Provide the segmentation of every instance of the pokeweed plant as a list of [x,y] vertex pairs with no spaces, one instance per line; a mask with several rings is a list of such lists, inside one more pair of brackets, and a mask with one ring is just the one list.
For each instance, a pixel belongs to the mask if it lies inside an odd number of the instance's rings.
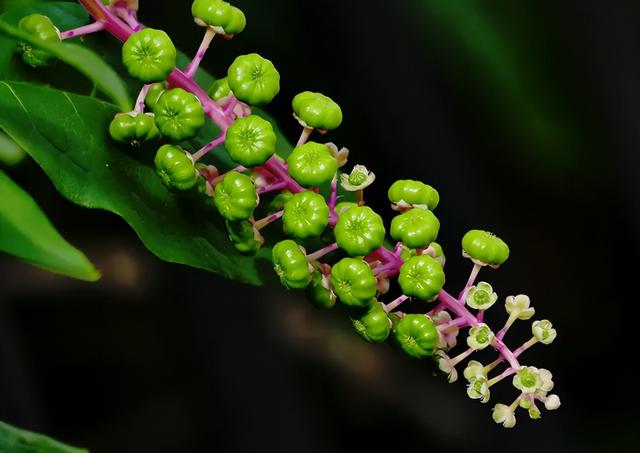
[[[17,120],[2,115],[0,127],[42,166],[63,194],[82,205],[109,209],[125,217],[152,251],[165,259],[207,269],[251,283],[262,283],[254,262],[268,256],[283,287],[302,292],[317,308],[330,309],[338,302],[347,306],[355,331],[368,342],[390,342],[412,358],[433,358],[450,383],[458,379],[459,369],[467,383],[467,396],[488,403],[493,385],[509,378],[517,392],[514,401],[493,407],[493,420],[507,428],[515,426],[515,409],[524,408],[531,419],[540,419],[542,407],[553,411],[560,406],[559,396],[550,393],[554,386],[551,371],[521,363],[521,355],[534,344],[550,345],[557,335],[550,320],[533,320],[530,340],[515,348],[504,342],[508,330],[517,320],[531,320],[536,312],[526,294],[510,295],[503,299],[508,318],[503,327],[493,328],[484,321],[485,312],[500,300],[491,283],[477,280],[481,269],[498,269],[511,254],[507,244],[491,232],[471,229],[462,239],[462,254],[473,264],[466,284],[456,296],[445,290],[445,254],[436,241],[441,224],[434,212],[440,201],[438,190],[421,181],[397,180],[388,189],[388,200],[395,215],[390,225],[390,243],[382,217],[365,203],[364,190],[375,181],[375,174],[360,163],[347,172],[348,149],[323,140],[324,135],[340,126],[343,118],[340,106],[326,94],[304,91],[292,99],[292,112],[302,131],[292,151],[272,120],[260,107],[269,103],[280,91],[280,74],[271,61],[255,53],[237,56],[224,77],[202,86],[200,65],[215,37],[229,39],[245,30],[246,18],[240,9],[222,0],[194,0],[190,10],[205,36],[191,61],[180,69],[181,55],[166,32],[146,27],[137,20],[138,0],[78,0],[94,21],[60,32],[55,20],[37,12],[20,17],[16,27],[4,26],[4,31],[19,40],[18,50],[25,64],[40,69],[65,54],[63,41],[104,31],[122,42],[121,62],[128,75],[142,83],[133,108],[121,109],[94,99],[16,83],[4,83],[7,111],[32,122],[42,118],[27,90],[38,91],[50,104],[71,103],[76,116],[96,108],[90,122],[109,134],[106,144],[93,142],[81,155],[75,148],[82,136],[67,142],[74,164],[94,173],[89,181],[57,153],[66,144],[55,144],[46,126],[31,125],[45,140],[30,139]],[[93,81],[120,106],[124,105],[118,84],[104,82],[99,76]],[[482,350],[494,349],[496,359],[485,364],[467,358]],[[136,155],[155,141],[154,169]],[[117,176],[125,192],[114,193],[108,181]],[[79,193],[77,184],[87,184],[89,194]],[[286,240],[273,225],[280,220]],[[175,238],[178,242],[168,251],[164,245]],[[452,353],[460,340],[463,346],[460,353]],[[155,195],[157,203],[144,204]],[[221,241],[223,235],[233,248]],[[212,238],[204,245],[201,237]]]

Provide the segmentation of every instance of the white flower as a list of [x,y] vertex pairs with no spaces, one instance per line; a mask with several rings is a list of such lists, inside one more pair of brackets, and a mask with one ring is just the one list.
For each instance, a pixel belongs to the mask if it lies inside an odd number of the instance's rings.
[[552,390],[554,386],[553,378],[552,373],[548,370],[543,368],[538,370],[538,375],[541,380],[540,390],[544,392],[548,392]]
[[339,151],[335,144],[329,141],[326,145],[336,160],[339,168],[344,166],[347,162],[349,154],[348,148],[342,147]]
[[544,403],[547,410],[555,410],[559,408],[561,404],[561,402],[558,396],[559,395],[552,394],[547,397]]
[[436,359],[440,370],[447,375],[449,384],[455,382],[458,378],[458,374],[456,368],[451,364],[451,360],[443,351],[438,351]]
[[467,393],[470,398],[475,399],[480,399],[482,403],[488,402],[490,397],[490,392],[487,378],[482,376],[478,377],[472,377],[469,381],[467,388]]
[[469,335],[467,338],[467,343],[469,347],[475,350],[480,350],[485,348],[490,345],[494,338],[494,334],[486,324],[481,323],[473,327],[469,331]]
[[548,345],[553,342],[557,335],[557,331],[553,327],[552,323],[546,319],[541,321],[535,321],[532,326],[532,333],[537,340],[543,344]]
[[375,174],[362,165],[355,165],[350,174],[341,173],[340,180],[341,185],[345,190],[353,192],[362,190],[372,184],[375,179]]
[[[454,348],[457,344],[457,336],[459,332],[459,328],[455,325],[444,330],[439,330],[439,342],[438,347],[442,349],[446,348],[450,349]],[[434,323],[436,327],[441,325],[446,324],[452,321],[451,315],[447,311],[443,310],[438,312],[434,315],[431,318]]]
[[484,366],[479,362],[474,360],[470,360],[467,365],[463,373],[464,377],[469,381],[473,378],[484,377],[486,380],[487,375],[484,370]]
[[468,292],[465,301],[469,307],[480,310],[485,310],[491,307],[498,299],[498,295],[493,290],[492,286],[485,282],[480,282],[476,285],[471,287]]
[[527,320],[531,318],[535,313],[535,309],[532,307],[530,307],[530,300],[528,296],[524,295],[519,295],[515,296],[508,296],[506,299],[505,306],[506,310],[509,315],[522,320]]
[[537,390],[542,388],[543,382],[538,369],[534,367],[529,367],[523,366],[515,375],[513,379],[513,386],[522,391],[524,394],[535,393]]
[[502,404],[496,404],[493,409],[492,417],[495,422],[501,424],[506,428],[512,428],[516,425],[516,420],[514,412],[509,406]]

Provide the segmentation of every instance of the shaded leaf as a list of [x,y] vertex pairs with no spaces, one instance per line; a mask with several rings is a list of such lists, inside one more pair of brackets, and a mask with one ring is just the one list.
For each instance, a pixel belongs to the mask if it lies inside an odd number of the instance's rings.
[[0,452],[21,453],[88,453],[88,450],[74,447],[67,445],[46,436],[14,427],[3,422],[0,422]]

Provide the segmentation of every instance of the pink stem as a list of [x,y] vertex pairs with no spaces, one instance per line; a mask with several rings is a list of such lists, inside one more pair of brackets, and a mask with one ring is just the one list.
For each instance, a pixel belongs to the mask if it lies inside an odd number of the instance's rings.
[[392,311],[392,310],[396,308],[409,298],[409,297],[405,295],[402,295],[397,298],[388,304],[384,305],[384,311],[388,313]]
[[140,91],[140,92],[134,106],[134,111],[139,113],[143,113],[145,108],[145,100],[149,90],[151,86],[151,84],[145,84]]
[[221,144],[225,142],[225,133],[222,134],[192,155],[194,163],[196,162],[210,151]]
[[137,21],[137,16],[136,12],[132,9],[128,7],[124,8],[125,7],[117,7],[113,9],[117,16],[124,20],[131,29],[135,32],[139,31],[143,28],[142,24]]
[[60,38],[63,40],[85,35],[101,31],[105,29],[105,24],[101,22],[96,21],[96,22],[60,33]]
[[478,323],[476,317],[474,316],[452,296],[443,289],[438,296],[438,300],[443,304],[444,308],[448,309],[457,315],[463,318],[467,321],[470,326],[474,326]]
[[403,248],[401,242],[397,242],[395,246],[394,245],[393,253],[397,255],[398,256],[400,256],[401,253]]
[[193,78],[199,67],[212,41],[216,34],[211,28],[207,27],[206,31],[200,46],[196,54],[191,62],[187,67],[184,72],[187,77]]
[[282,190],[286,188],[288,184],[284,181],[279,181],[277,182],[271,183],[258,189],[258,194],[262,194],[274,191]]
[[460,317],[452,320],[444,324],[437,326],[438,331],[444,331],[449,329],[453,327],[460,327],[458,328],[466,327],[468,324],[466,319]]
[[337,224],[338,219],[338,215],[335,210],[335,207],[337,203],[337,175],[334,175],[331,184],[331,193],[328,206],[330,211],[329,224],[332,228]]
[[297,193],[306,190],[290,177],[283,163],[279,161],[277,157],[274,154],[263,166],[282,181],[286,182],[288,190],[293,193]]
[[305,144],[313,131],[313,128],[303,127],[303,130],[297,142],[296,147]]
[[460,303],[464,304],[466,296],[468,292],[473,285],[480,271],[482,266],[474,263],[474,265],[471,272],[467,282],[463,290],[462,290],[458,299]]
[[231,97],[224,108],[224,110],[225,114],[230,115],[238,104],[238,99],[234,96],[232,95]]
[[443,310],[445,306],[445,304],[441,302],[437,304],[435,308],[434,308],[428,312],[427,311],[427,316],[431,316],[430,317]]
[[332,243],[317,251],[307,256],[308,260],[311,261],[315,261],[329,253],[330,253],[338,249],[338,247],[337,243]]
[[221,181],[222,181],[227,174],[234,171],[238,172],[242,172],[246,170],[246,168],[242,166],[238,166],[227,172],[218,176],[211,181],[210,180],[210,184],[214,187]]
[[254,223],[254,227],[258,230],[259,230],[265,227],[271,223],[281,218],[284,212],[285,211],[281,210],[262,219]]

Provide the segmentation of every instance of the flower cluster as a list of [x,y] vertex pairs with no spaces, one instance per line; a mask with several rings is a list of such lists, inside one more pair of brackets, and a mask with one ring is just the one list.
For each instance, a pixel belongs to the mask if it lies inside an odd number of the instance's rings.
[[[388,188],[388,200],[395,215],[388,231],[393,243],[387,242],[387,230],[381,216],[365,203],[364,190],[375,181],[375,175],[361,163],[344,172],[350,152],[322,139],[324,134],[339,127],[343,118],[339,105],[323,94],[305,90],[292,100],[293,115],[303,129],[295,147],[285,160],[276,154],[277,136],[271,123],[251,109],[268,103],[280,92],[280,75],[272,62],[255,53],[237,57],[224,76],[205,91],[192,80],[215,35],[231,38],[242,31],[247,23],[241,10],[222,0],[195,0],[191,6],[195,24],[204,28],[204,38],[192,62],[182,70],[176,68],[176,49],[166,32],[142,26],[136,19],[137,1],[114,0],[110,1],[79,0],[97,21],[75,30],[60,33],[46,16],[31,15],[20,21],[20,28],[45,40],[62,40],[105,29],[124,42],[122,57],[129,74],[144,83],[133,110],[117,114],[108,129],[114,140],[134,145],[161,137],[170,142],[158,148],[155,161],[158,176],[173,191],[197,189],[205,196],[212,197],[218,212],[225,220],[231,242],[241,253],[254,254],[265,244],[264,229],[280,220],[283,234],[289,237],[272,246],[274,270],[285,288],[300,291],[318,308],[329,309],[339,302],[347,306],[356,332],[370,343],[388,341],[414,358],[433,357],[450,382],[458,380],[458,366],[477,350],[494,349],[497,359],[485,365],[475,360],[468,361],[463,371],[469,397],[485,403],[490,400],[491,387],[509,376],[519,395],[510,405],[495,404],[492,418],[507,428],[516,425],[515,410],[519,405],[534,419],[540,418],[540,404],[550,411],[558,408],[561,400],[552,393],[552,375],[548,370],[520,364],[520,355],[535,343],[550,344],[557,334],[549,320],[533,321],[531,339],[513,350],[504,343],[505,334],[516,320],[530,320],[536,312],[526,295],[506,296],[504,306],[509,319],[497,332],[484,322],[484,313],[500,300],[490,283],[475,282],[482,267],[498,268],[509,258],[509,246],[494,234],[481,230],[471,230],[462,237],[462,252],[473,264],[467,284],[456,298],[445,290],[445,253],[436,241],[441,224],[434,212],[440,200],[438,190],[420,181],[398,180]],[[174,144],[195,136],[208,118],[219,127],[221,135],[193,154]],[[213,166],[198,162],[209,152],[227,153],[237,167],[223,173]],[[52,59],[45,51],[21,46],[25,62],[34,66],[46,64]],[[399,293],[389,297],[391,280],[397,278]],[[449,354],[460,342],[467,348],[456,356]],[[493,372],[502,363],[506,368],[499,373]],[[466,342],[457,338],[466,329]]]

